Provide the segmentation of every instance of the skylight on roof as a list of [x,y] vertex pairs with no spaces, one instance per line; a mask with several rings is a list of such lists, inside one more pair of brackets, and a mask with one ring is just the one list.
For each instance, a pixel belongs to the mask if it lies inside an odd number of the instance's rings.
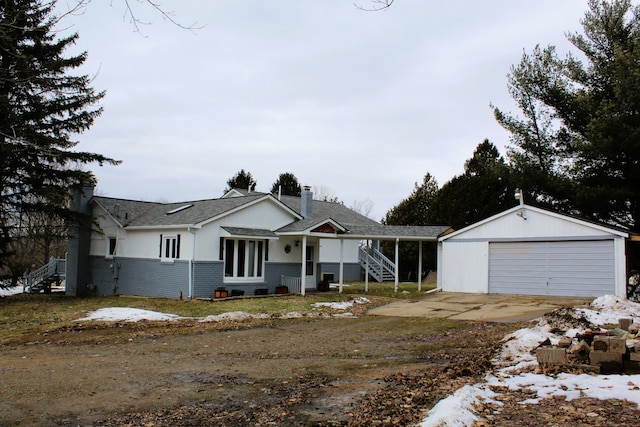
[[193,206],[193,204],[186,204],[188,205],[181,206],[165,213],[168,215],[174,214],[189,208]]

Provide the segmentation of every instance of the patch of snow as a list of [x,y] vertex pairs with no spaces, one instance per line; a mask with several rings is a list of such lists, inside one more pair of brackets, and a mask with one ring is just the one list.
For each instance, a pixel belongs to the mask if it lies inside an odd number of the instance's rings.
[[9,296],[18,294],[23,293],[23,287],[21,286],[14,286],[16,287],[4,288],[0,288],[0,297],[5,296]]
[[228,312],[217,315],[213,315],[207,316],[201,319],[200,318],[200,322],[212,322],[233,321],[237,321],[251,319],[262,319],[272,317],[268,314],[251,314],[246,312],[238,311],[233,312]]
[[465,427],[473,425],[478,418],[471,410],[479,401],[488,398],[492,398],[497,395],[487,387],[483,386],[478,386],[466,385],[459,389],[451,396],[438,402],[429,412],[427,416],[419,426],[422,427]]
[[[526,389],[536,393],[536,397],[521,404],[534,404],[543,398],[554,397],[563,398],[567,401],[583,397],[589,397],[604,400],[615,399],[632,401],[640,407],[640,375],[597,375],[561,373],[554,377],[540,374],[518,372],[521,367],[537,363],[535,356],[530,352],[547,339],[554,343],[562,336],[573,337],[582,332],[581,328],[569,328],[563,335],[553,334],[551,326],[542,318],[534,327],[519,330],[505,337],[505,343],[499,356],[493,362],[497,369],[496,373],[487,377],[483,383],[463,387],[434,406],[420,425],[422,427],[457,427],[472,425],[477,418],[474,412],[474,407],[480,400],[486,400],[500,404],[500,400],[493,400],[500,395],[492,391],[491,387],[507,388],[511,390]],[[619,318],[640,318],[640,304],[612,296],[603,296],[591,302],[594,309],[575,309],[578,315],[583,315],[596,326],[617,324]]]
[[111,308],[104,308],[91,312],[84,318],[77,320],[80,321],[114,321],[137,322],[141,320],[161,321],[170,320],[175,320],[179,318],[179,316],[172,314],[166,314],[153,311],[132,308],[115,307]]
[[320,308],[324,307],[339,310],[346,310],[350,308],[356,304],[365,304],[371,302],[367,298],[361,297],[357,297],[359,298],[352,299],[348,301],[338,302],[320,302],[312,304],[312,307],[316,308]]

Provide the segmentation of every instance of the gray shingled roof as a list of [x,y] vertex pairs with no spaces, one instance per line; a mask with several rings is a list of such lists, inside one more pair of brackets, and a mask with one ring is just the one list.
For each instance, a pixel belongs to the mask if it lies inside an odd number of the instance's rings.
[[[96,196],[93,199],[122,224],[127,227],[150,226],[195,225],[266,196],[263,193],[249,196],[171,203],[164,203],[144,202],[121,199],[116,199]],[[173,210],[188,205],[193,205],[172,214],[167,213]]]
[[366,225],[354,225],[349,230],[348,235],[353,238],[363,238],[368,237],[369,239],[376,238],[382,240],[400,238],[398,239],[425,240],[434,241],[444,233],[452,228],[448,226],[418,226],[386,225],[377,224],[372,226]]
[[[330,218],[346,227],[351,224],[374,225],[380,225],[378,222],[358,213],[342,204],[324,201],[313,200],[312,209],[312,217],[309,219],[317,220],[317,222],[323,222],[327,219]],[[291,209],[299,213],[301,212],[301,198],[292,196],[281,196],[281,201]]]
[[[101,206],[124,227],[151,227],[196,225],[267,196],[266,193],[253,192],[245,196],[172,203],[147,202],[96,196],[92,199]],[[434,240],[451,228],[447,226],[385,226],[352,210],[339,203],[313,200],[312,217],[295,221],[275,231],[282,233],[305,232],[332,219],[348,231],[340,236],[351,238],[403,239]],[[235,227],[224,227],[230,234],[272,237],[276,235],[269,230]],[[280,202],[296,213],[300,213],[301,205],[301,197],[281,196]]]

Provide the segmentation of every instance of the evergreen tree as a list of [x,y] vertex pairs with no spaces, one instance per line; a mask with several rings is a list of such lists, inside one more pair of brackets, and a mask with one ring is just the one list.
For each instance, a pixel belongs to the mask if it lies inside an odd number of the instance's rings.
[[[389,210],[381,222],[387,225],[429,225],[427,217],[431,204],[438,191],[438,183],[430,173],[426,173],[420,186],[416,181],[411,195]],[[418,255],[419,251],[417,242],[401,242],[399,246],[399,266],[400,276],[405,280],[417,280]],[[435,250],[424,250],[423,255],[423,265],[428,269],[435,269]],[[382,251],[389,259],[394,259],[395,246],[392,242],[384,241],[381,246]]]
[[285,195],[301,197],[301,186],[298,180],[293,173],[281,173],[272,186],[271,191],[272,194],[278,194]]
[[[530,56],[525,54],[520,63],[511,73],[512,92],[523,98],[515,97],[527,119],[523,121],[508,116],[496,109],[496,117],[513,135],[512,142],[514,149],[521,157],[512,157],[512,161],[523,177],[536,182],[543,197],[548,197],[565,210],[574,210],[594,219],[628,227],[633,231],[640,231],[640,78],[640,8],[632,5],[631,0],[589,0],[589,9],[582,20],[583,34],[569,34],[569,39],[585,60],[571,54],[563,58],[559,58],[554,47],[536,48]],[[533,114],[534,108],[524,106],[538,106],[537,114]],[[530,125],[538,118],[538,126]],[[571,180],[563,179],[563,174],[568,175]]]
[[227,181],[227,188],[225,189],[225,193],[233,189],[242,189],[251,191],[255,191],[257,183],[253,178],[250,172],[246,172],[243,168]]
[[459,229],[495,214],[513,206],[515,202],[513,196],[516,187],[511,183],[508,167],[496,147],[487,138],[477,146],[472,157],[465,162],[465,169],[463,174],[455,177],[443,185],[430,204],[427,216],[428,223],[433,224],[450,225],[455,229]]
[[87,75],[71,75],[71,71],[81,66],[86,61],[87,53],[65,57],[65,50],[78,39],[77,33],[63,38],[54,28],[56,19],[52,12],[55,3],[36,0],[7,0],[0,3],[0,244],[0,267],[4,266],[12,251],[12,242],[19,238],[20,222],[25,215],[44,213],[54,218],[70,218],[71,213],[61,199],[65,199],[69,186],[92,184],[94,179],[91,173],[82,170],[81,166],[92,162],[117,164],[114,160],[99,154],[72,150],[79,142],[73,138],[89,128],[102,111],[97,105],[105,92],[95,92],[89,85],[91,81]]
[[392,208],[386,213],[382,223],[388,225],[428,225],[427,214],[431,203],[438,191],[438,183],[430,173],[426,173],[421,184],[415,183],[411,195]]

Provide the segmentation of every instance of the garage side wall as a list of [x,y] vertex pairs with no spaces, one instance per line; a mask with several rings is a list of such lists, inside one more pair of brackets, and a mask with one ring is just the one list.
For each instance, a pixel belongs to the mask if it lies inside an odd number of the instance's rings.
[[488,293],[488,250],[489,246],[487,241],[473,242],[461,241],[451,240],[442,243],[442,272],[441,281],[443,290],[449,292]]

